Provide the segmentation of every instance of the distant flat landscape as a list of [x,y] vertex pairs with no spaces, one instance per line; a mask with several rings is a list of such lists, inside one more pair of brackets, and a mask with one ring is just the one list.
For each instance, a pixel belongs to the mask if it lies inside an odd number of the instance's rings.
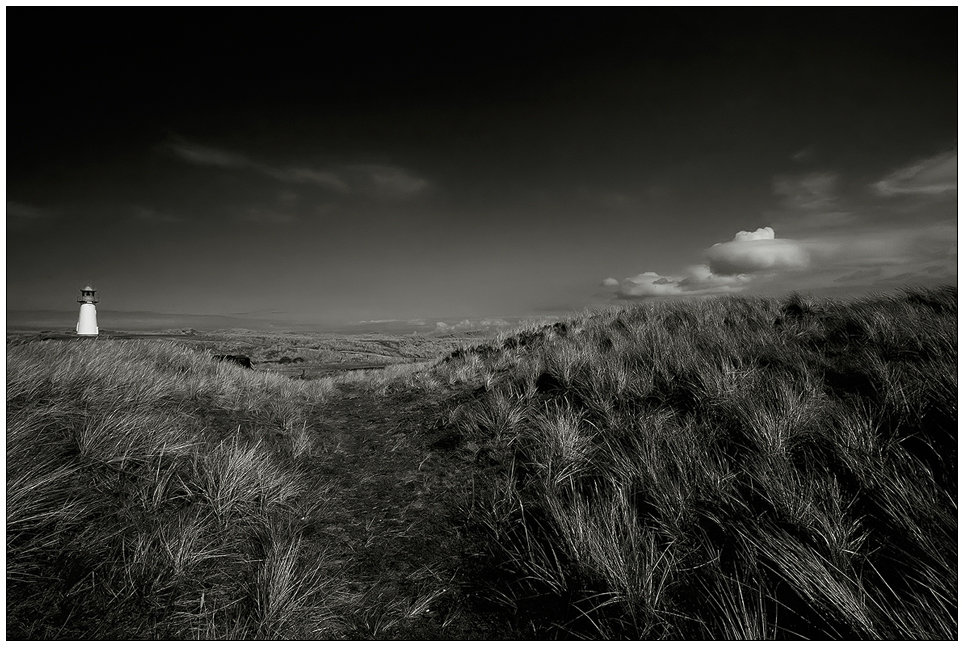
[[349,371],[374,370],[397,364],[411,364],[433,360],[458,347],[497,336],[497,332],[481,330],[458,332],[434,332],[421,335],[395,335],[383,333],[358,333],[354,334],[275,332],[240,330],[197,331],[192,329],[180,330],[101,330],[97,336],[81,336],[69,330],[7,331],[7,344],[20,344],[32,341],[52,340],[73,341],[84,343],[126,340],[141,340],[174,341],[189,348],[203,351],[211,355],[240,355],[250,359],[253,370],[306,379],[325,377]]

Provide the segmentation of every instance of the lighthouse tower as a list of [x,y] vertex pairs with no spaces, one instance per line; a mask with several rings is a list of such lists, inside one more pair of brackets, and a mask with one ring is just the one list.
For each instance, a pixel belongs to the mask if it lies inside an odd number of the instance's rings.
[[76,331],[78,335],[89,335],[93,336],[98,335],[98,330],[95,304],[99,301],[96,297],[96,291],[89,284],[81,290],[81,297],[77,300],[81,304],[78,322],[76,326]]

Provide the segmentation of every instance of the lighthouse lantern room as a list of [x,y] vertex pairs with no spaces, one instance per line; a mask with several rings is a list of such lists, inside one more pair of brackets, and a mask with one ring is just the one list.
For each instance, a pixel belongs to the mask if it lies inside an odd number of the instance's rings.
[[81,296],[77,301],[81,303],[79,317],[76,328],[77,335],[98,335],[98,330],[95,304],[99,301],[96,297],[96,291],[89,284],[81,289]]

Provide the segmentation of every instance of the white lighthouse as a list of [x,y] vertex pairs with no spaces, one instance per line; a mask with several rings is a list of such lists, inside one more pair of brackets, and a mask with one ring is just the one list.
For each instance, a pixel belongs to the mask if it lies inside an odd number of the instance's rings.
[[81,290],[81,296],[77,301],[81,303],[79,317],[76,327],[76,331],[78,335],[98,335],[98,330],[95,304],[99,301],[96,297],[96,291],[89,284]]

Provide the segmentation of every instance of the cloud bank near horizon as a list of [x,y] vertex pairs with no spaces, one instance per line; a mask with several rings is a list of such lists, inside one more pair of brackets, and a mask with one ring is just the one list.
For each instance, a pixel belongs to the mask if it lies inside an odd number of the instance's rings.
[[715,244],[703,252],[706,263],[689,266],[682,275],[661,275],[651,270],[619,282],[611,277],[603,281],[604,287],[616,290],[616,297],[623,299],[633,299],[668,296],[696,296],[733,293],[743,291],[756,277],[782,271],[802,270],[809,267],[810,256],[806,248],[796,240],[777,239],[772,227],[766,226],[753,231],[738,231],[731,241]]
[[703,251],[703,262],[672,276],[649,271],[619,281],[609,277],[601,284],[618,299],[640,299],[671,296],[696,296],[742,292],[751,288],[809,289],[838,286],[888,286],[910,281],[956,281],[957,241],[956,207],[957,151],[952,150],[905,165],[863,189],[865,198],[841,194],[839,174],[827,171],[773,177],[772,192],[782,210],[772,214],[780,225],[799,235],[777,238],[773,225],[736,233],[732,240],[712,245]]

